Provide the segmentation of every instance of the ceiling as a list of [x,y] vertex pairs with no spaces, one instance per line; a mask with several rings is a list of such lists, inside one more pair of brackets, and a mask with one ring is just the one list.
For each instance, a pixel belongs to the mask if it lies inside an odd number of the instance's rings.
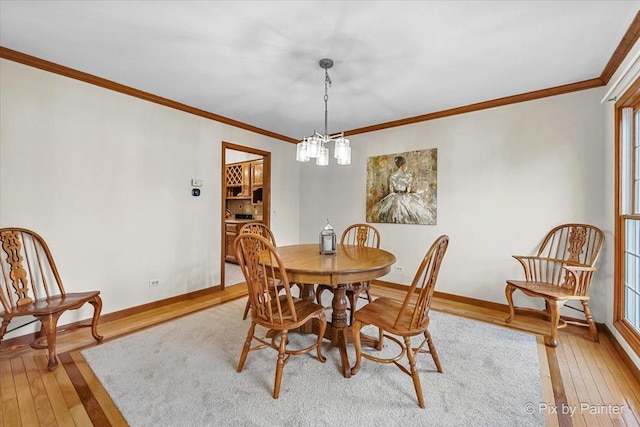
[[0,46],[11,49],[276,133],[298,139],[324,129],[324,73],[317,61],[328,56],[336,62],[329,72],[333,85],[329,88],[328,117],[330,133],[374,125],[509,96],[592,79],[600,76],[639,10],[640,1],[226,1],[26,1],[1,0],[0,5]]

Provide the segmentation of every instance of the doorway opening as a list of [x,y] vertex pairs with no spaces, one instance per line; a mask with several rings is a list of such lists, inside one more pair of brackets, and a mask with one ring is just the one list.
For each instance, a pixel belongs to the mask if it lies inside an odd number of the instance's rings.
[[233,250],[233,243],[239,227],[244,223],[252,221],[259,221],[270,227],[270,213],[271,153],[254,148],[239,145],[223,141],[221,156],[221,225],[221,263],[220,282],[222,291],[228,286],[245,282],[237,264]]

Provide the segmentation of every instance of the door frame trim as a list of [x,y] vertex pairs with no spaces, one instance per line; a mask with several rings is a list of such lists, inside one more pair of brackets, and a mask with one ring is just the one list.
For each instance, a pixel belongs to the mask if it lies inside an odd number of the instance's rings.
[[263,223],[269,227],[270,226],[271,174],[271,152],[261,150],[256,148],[240,145],[225,141],[222,141],[221,148],[221,164],[220,209],[220,228],[221,232],[220,247],[220,282],[221,290],[225,290],[225,260],[226,244],[225,225],[226,195],[225,191],[226,169],[226,150],[228,149],[263,156]]

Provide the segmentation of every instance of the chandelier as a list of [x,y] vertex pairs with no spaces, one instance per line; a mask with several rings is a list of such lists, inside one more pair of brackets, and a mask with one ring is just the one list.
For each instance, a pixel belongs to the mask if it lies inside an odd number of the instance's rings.
[[327,129],[328,113],[327,107],[328,97],[328,88],[332,83],[327,70],[333,66],[333,60],[326,58],[319,61],[319,66],[325,70],[325,91],[324,100],[325,106],[324,129],[324,134],[321,134],[314,130],[314,135],[305,138],[297,144],[296,156],[296,160],[302,162],[308,162],[312,158],[316,158],[316,165],[325,166],[329,164],[329,150],[327,146],[332,142],[335,144],[334,154],[337,164],[342,165],[349,165],[351,162],[351,150],[348,139],[344,138],[343,132],[329,136]]

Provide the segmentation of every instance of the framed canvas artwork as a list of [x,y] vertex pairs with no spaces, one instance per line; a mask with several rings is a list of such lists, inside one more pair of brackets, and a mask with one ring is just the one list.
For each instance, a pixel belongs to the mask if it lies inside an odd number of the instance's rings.
[[374,223],[416,224],[435,225],[437,218],[437,149],[423,150],[371,157],[367,158],[366,213],[367,222]]

